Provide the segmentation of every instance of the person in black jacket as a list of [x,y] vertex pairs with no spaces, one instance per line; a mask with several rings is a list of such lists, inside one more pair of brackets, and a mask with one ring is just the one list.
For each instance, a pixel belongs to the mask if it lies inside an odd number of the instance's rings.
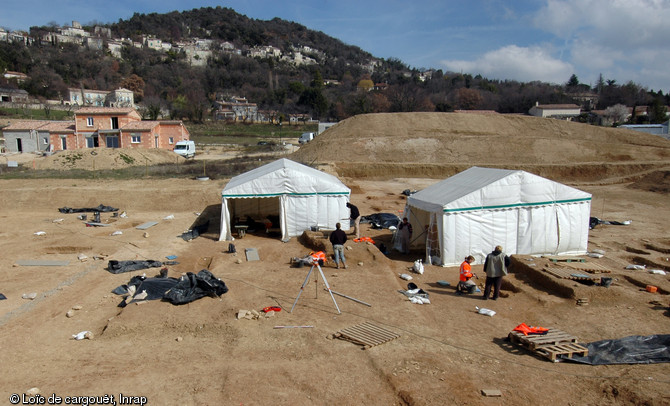
[[353,234],[356,235],[356,238],[360,238],[360,222],[361,218],[360,213],[357,207],[349,202],[345,205],[350,209],[350,220],[354,220],[354,229]]
[[334,256],[337,270],[340,268],[340,259],[345,269],[347,268],[346,261],[344,254],[344,245],[347,240],[346,234],[341,228],[341,224],[337,222],[336,229],[330,235],[329,241],[333,244]]

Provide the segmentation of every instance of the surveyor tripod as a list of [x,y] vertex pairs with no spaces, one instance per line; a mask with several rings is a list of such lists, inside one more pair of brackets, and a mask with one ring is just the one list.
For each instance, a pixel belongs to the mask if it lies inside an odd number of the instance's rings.
[[[336,302],[327,280],[318,262],[312,261],[312,265],[302,285],[290,312],[291,314],[299,298],[308,282],[311,275],[315,267],[317,268],[330,295],[337,310],[338,314],[342,314]],[[318,274],[317,277],[317,283],[318,281]]]

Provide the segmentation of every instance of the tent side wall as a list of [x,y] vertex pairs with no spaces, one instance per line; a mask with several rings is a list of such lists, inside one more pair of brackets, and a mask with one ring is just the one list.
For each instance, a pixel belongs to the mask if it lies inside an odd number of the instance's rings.
[[583,202],[537,206],[525,206],[514,209],[471,211],[455,213],[443,213],[442,218],[442,232],[440,239],[442,244],[440,261],[443,266],[452,266],[460,264],[465,256],[473,255],[477,263],[483,263],[487,254],[491,252],[496,245],[501,245],[507,254],[539,255],[543,254],[564,255],[577,255],[586,253],[588,241],[588,229],[590,210],[590,201]]
[[349,199],[349,195],[288,195],[287,200],[285,216],[288,236],[292,237],[301,235],[305,230],[309,230],[313,227],[317,227],[321,229],[335,229],[335,224],[341,222],[341,228],[346,231],[350,229],[349,220],[349,209],[345,206]]
[[456,213],[442,213],[442,227],[443,233],[440,238],[443,245],[440,261],[443,266],[459,265],[467,255],[475,256],[475,263],[483,263],[488,253],[497,245],[502,245],[507,252],[515,252],[517,248],[516,238],[519,214],[517,210],[487,210]]

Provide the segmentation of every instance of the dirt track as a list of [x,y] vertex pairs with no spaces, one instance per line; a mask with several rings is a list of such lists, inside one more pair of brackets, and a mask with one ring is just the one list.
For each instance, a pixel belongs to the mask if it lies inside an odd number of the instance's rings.
[[[427,266],[424,275],[413,274],[415,283],[430,293],[431,305],[414,305],[398,292],[408,284],[398,277],[422,254],[383,256],[374,245],[347,242],[349,269],[322,268],[333,290],[369,303],[370,307],[336,296],[341,315],[320,282],[309,281],[293,312],[289,313],[309,269],[289,267],[289,258],[307,254],[311,249],[293,238],[287,244],[260,234],[236,240],[237,256],[225,253],[228,244],[217,240],[216,218],[205,235],[186,243],[179,235],[198,221],[198,213],[216,213],[226,178],[211,181],[177,180],[88,181],[84,180],[0,180],[0,243],[4,249],[0,261],[0,290],[8,299],[0,301],[0,364],[3,370],[0,404],[8,404],[9,395],[37,387],[43,396],[101,395],[105,394],[146,396],[151,404],[237,404],[516,405],[521,402],[541,405],[670,404],[669,364],[594,366],[550,362],[503,340],[520,322],[564,330],[586,342],[632,335],[670,334],[669,277],[624,268],[633,261],[666,270],[670,253],[667,178],[657,172],[646,179],[633,171],[616,181],[581,182],[578,188],[593,194],[592,215],[609,220],[633,220],[630,226],[599,226],[590,232],[589,248],[606,251],[605,258],[591,259],[611,271],[614,282],[609,288],[567,282],[568,294],[556,294],[530,268],[543,269],[547,260],[514,258],[518,265],[505,280],[505,297],[493,302],[453,293],[458,269]],[[156,301],[119,308],[120,298],[110,292],[136,275],[158,273],[158,268],[116,275],[105,271],[108,259],[162,259],[175,254],[180,265],[169,266],[169,277],[207,268],[229,286],[229,292],[219,298],[204,298],[182,306]],[[405,206],[401,190],[423,188],[442,178],[384,176],[384,180],[341,176],[352,189],[352,200],[364,215],[378,211],[397,212]],[[336,332],[369,321],[401,336],[369,349],[332,337]],[[102,204],[114,206],[127,213],[127,219],[101,215],[110,227],[87,227],[73,214],[60,214],[58,207],[88,207]],[[259,310],[269,305],[284,308],[271,319],[236,320],[239,309]],[[16,266],[19,260],[68,260],[68,266]],[[390,232],[362,226],[363,233],[390,247]],[[257,248],[262,261],[246,262],[243,249]],[[484,304],[498,313],[492,318],[475,313],[475,307]],[[483,398],[481,389],[499,389],[502,398]],[[71,335],[89,329],[94,339],[75,341]],[[159,223],[145,231],[134,228],[148,221]],[[646,284],[658,285],[660,294],[643,291]],[[589,297],[588,306],[576,306],[576,298]],[[321,162],[333,171],[345,164]],[[437,280],[451,281],[452,287],[439,287]],[[22,294],[37,293],[35,300],[21,299]],[[309,328],[272,328],[276,326],[314,326]],[[80,253],[89,257],[84,263],[76,259]],[[473,266],[476,273],[482,276],[481,265]],[[78,305],[71,318],[65,314]]]

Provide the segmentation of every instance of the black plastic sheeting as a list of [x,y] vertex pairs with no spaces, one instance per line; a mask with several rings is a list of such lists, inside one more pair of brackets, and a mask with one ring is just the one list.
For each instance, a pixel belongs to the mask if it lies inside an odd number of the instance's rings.
[[190,272],[180,278],[179,283],[166,292],[164,299],[176,305],[188,303],[206,296],[217,297],[227,292],[228,288],[223,281],[215,277],[212,273],[203,268],[197,275]]
[[[118,295],[123,295],[128,293],[128,289],[132,286],[136,287],[135,292],[137,294],[146,290],[147,296],[142,300],[159,300],[163,298],[166,292],[176,285],[179,281],[178,279],[165,277],[155,277],[149,278],[145,276],[133,276],[128,283],[115,288],[112,292]],[[119,305],[119,307],[124,307],[133,301],[127,302],[124,300]]]
[[138,270],[157,267],[162,267],[163,263],[159,261],[149,260],[133,260],[123,261],[111,260],[108,262],[108,266],[107,270],[111,273],[116,274],[128,272]]
[[594,365],[627,364],[641,364],[664,363],[670,362],[670,334],[663,335],[639,336],[631,336],[619,339],[597,341],[584,345],[588,350],[588,356],[578,356],[574,355],[570,358],[560,356],[563,361],[570,361],[587,364]]
[[5,295],[1,293],[0,294],[0,300],[5,300],[7,299]]
[[610,225],[630,225],[630,221],[626,222],[612,221],[602,220],[596,217],[590,217],[589,224],[589,228],[592,229],[601,224]]
[[[204,269],[196,274],[190,272],[178,279],[159,276],[150,278],[143,276],[134,276],[128,283],[115,288],[112,292],[118,295],[123,295],[127,293],[130,286],[136,286],[135,290],[136,294],[146,291],[147,295],[143,300],[163,300],[168,301],[175,305],[186,304],[206,296],[213,297],[218,297],[227,292],[228,288],[224,282],[214,276],[210,271]],[[125,300],[119,304],[119,307],[124,307],[128,304]]]
[[185,232],[180,236],[183,240],[188,241],[192,240],[199,237],[200,235],[206,233],[209,227],[209,221],[207,221],[207,222],[194,227],[194,228]]
[[119,210],[118,208],[114,208],[110,206],[105,206],[101,204],[94,208],[76,208],[64,207],[57,209],[62,213],[70,213],[91,212],[115,212]]

